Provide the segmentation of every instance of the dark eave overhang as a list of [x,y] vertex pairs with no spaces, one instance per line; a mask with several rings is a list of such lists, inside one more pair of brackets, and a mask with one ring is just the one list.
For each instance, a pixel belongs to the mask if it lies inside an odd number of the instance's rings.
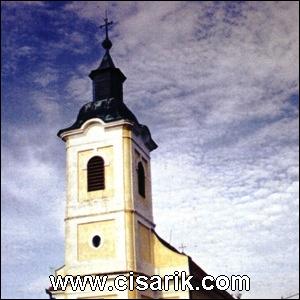
[[135,134],[140,135],[146,147],[151,151],[158,147],[152,138],[150,131],[146,125],[140,124],[135,116],[126,105],[124,102],[113,98],[108,99],[90,102],[84,105],[80,110],[76,120],[72,126],[59,130],[58,135],[60,138],[63,133],[76,129],[79,129],[85,122],[93,118],[100,118],[103,122],[108,123],[123,120],[131,122],[134,126],[134,130]]

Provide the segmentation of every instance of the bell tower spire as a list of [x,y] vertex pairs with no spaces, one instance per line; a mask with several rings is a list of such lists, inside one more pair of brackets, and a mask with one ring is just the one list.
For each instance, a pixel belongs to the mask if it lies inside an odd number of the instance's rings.
[[103,57],[102,61],[99,67],[100,68],[106,68],[110,67],[115,68],[114,64],[110,55],[109,52],[112,46],[112,43],[108,36],[108,28],[113,25],[113,21],[109,22],[108,23],[107,10],[106,12],[106,16],[104,19],[104,24],[99,26],[100,29],[105,28],[105,38],[102,43],[102,47],[105,49],[105,53]]
[[108,22],[107,11],[104,20],[104,24],[100,25],[100,29],[105,28],[105,38],[102,43],[102,47],[105,49],[105,53],[99,66],[97,69],[91,71],[89,75],[93,82],[93,101],[104,100],[111,99],[112,98],[123,102],[123,83],[126,79],[123,73],[117,68],[115,66],[109,52],[112,46],[112,43],[108,35],[108,31],[109,27],[113,25],[112,21]]

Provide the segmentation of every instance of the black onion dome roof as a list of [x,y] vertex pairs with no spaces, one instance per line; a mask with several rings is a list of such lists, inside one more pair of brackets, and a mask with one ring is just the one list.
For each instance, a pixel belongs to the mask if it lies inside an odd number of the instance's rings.
[[78,129],[88,120],[94,118],[98,118],[107,123],[120,120],[128,120],[134,124],[134,131],[137,135],[141,135],[142,138],[145,144],[148,148],[151,151],[157,148],[156,144],[153,140],[150,132],[147,126],[140,124],[135,116],[125,104],[121,101],[120,101],[113,98],[109,99],[89,102],[82,106],[79,112],[76,120],[74,124],[69,127],[59,130],[57,135],[60,137],[62,133],[66,132],[71,130]]

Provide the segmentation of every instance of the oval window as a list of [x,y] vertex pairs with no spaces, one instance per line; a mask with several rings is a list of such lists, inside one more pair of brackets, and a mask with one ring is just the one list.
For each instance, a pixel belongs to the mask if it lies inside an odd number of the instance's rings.
[[101,239],[99,235],[95,235],[92,240],[92,243],[95,248],[98,248],[99,247],[101,243]]

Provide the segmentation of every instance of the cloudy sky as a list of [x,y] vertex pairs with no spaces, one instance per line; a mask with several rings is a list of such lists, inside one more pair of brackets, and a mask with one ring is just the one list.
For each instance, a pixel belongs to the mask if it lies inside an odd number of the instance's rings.
[[243,293],[243,298],[278,298],[299,292],[298,180],[299,150],[298,142],[299,100],[298,72],[299,6],[297,2],[77,2],[2,1],[2,196],[2,298],[47,298],[44,290],[49,284],[47,276],[64,263],[65,148],[63,142],[55,136],[58,130],[73,123],[81,106],[92,99],[91,81],[88,77],[89,72],[99,65],[103,52],[100,45],[104,35],[97,27],[103,23],[104,10],[108,7],[110,17],[117,22],[110,33],[113,46],[111,53],[115,63],[127,77],[124,88],[125,102],[143,124],[148,125],[159,148],[152,153],[153,204],[157,233],[177,247],[184,243],[186,252],[207,272],[215,276],[222,274],[247,274],[251,279],[251,290]]

